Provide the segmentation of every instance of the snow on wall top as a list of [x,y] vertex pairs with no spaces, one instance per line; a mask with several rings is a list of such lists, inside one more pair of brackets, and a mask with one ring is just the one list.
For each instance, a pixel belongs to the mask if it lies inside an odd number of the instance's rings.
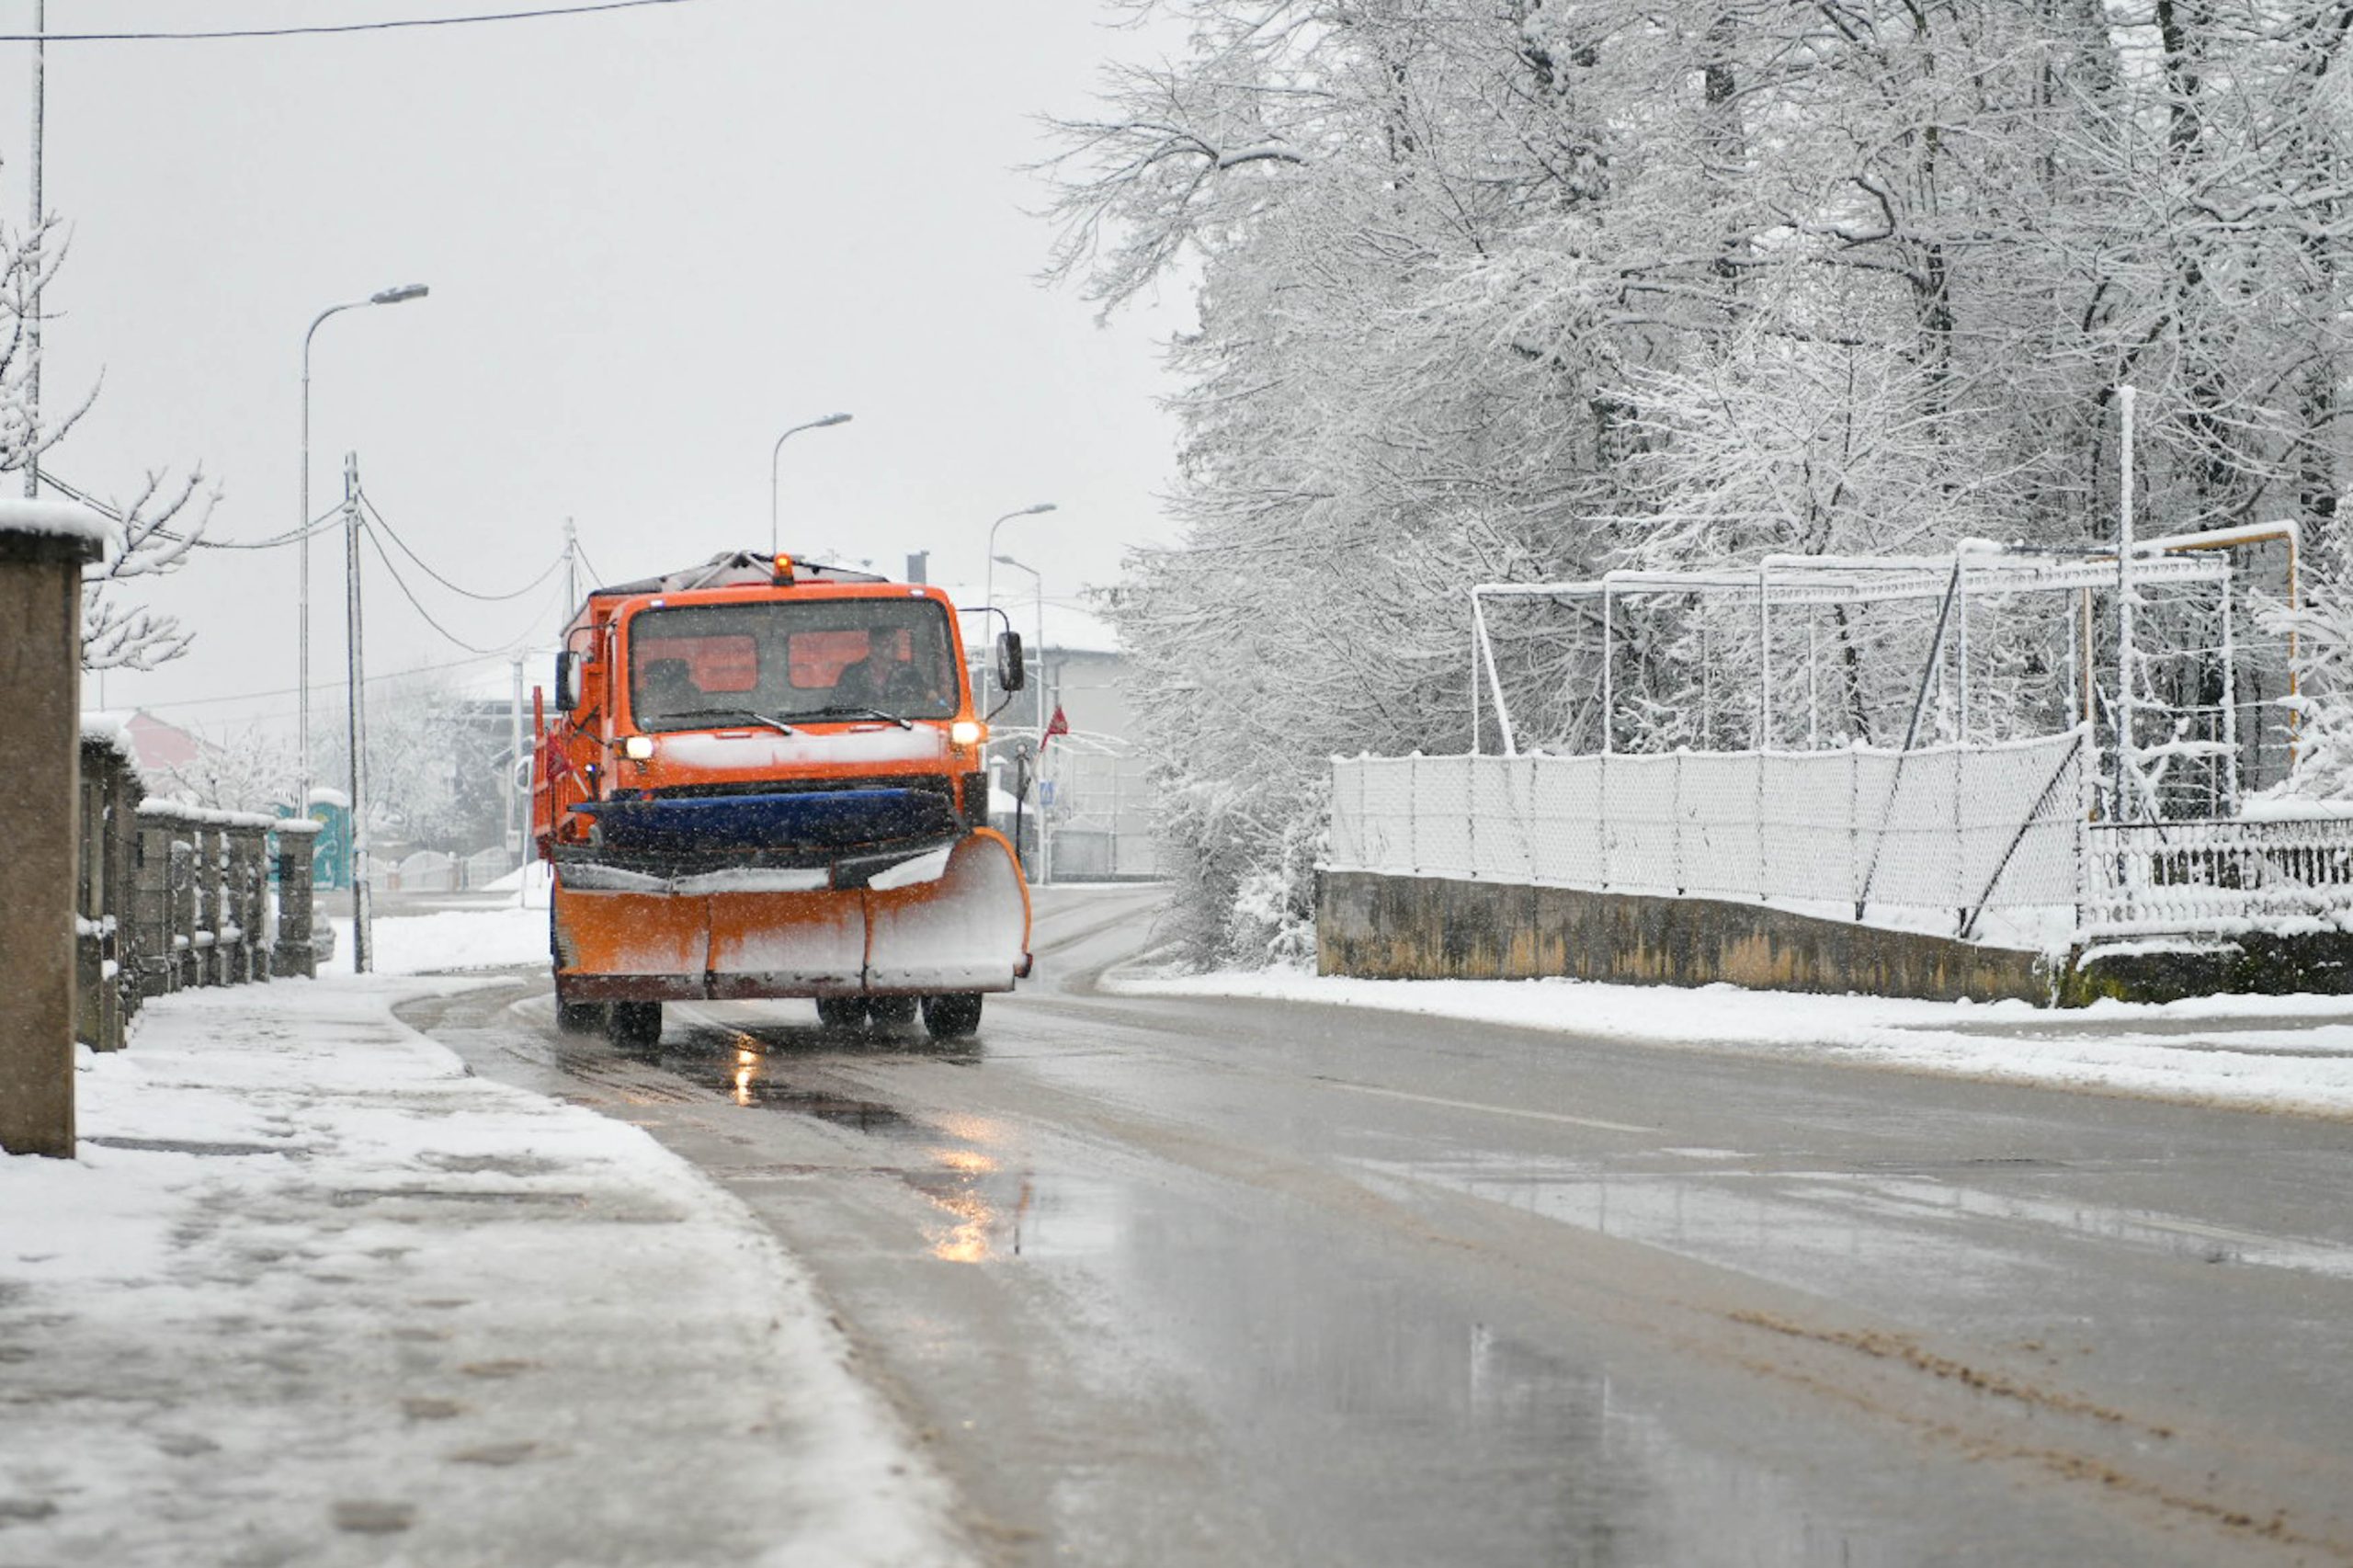
[[46,535],[83,540],[95,550],[101,549],[109,537],[106,521],[91,509],[74,502],[28,500],[20,497],[0,499],[0,535],[14,534]]
[[112,750],[123,762],[136,767],[138,759],[133,740],[121,720],[116,715],[105,713],[83,713],[80,723],[80,737],[83,743],[102,744]]
[[283,819],[262,813],[217,810],[169,800],[150,800],[142,802],[138,808],[140,816],[165,819],[192,824],[222,827],[274,829],[283,825]]

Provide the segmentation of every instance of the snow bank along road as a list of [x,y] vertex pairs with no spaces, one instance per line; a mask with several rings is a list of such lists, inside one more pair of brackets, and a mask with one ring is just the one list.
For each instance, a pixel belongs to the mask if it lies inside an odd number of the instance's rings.
[[1151,893],[1074,890],[1040,901],[1040,983],[991,1008],[975,1043],[826,1034],[805,1005],[676,1007],[657,1060],[554,1034],[543,979],[410,1005],[404,1014],[484,1073],[639,1123],[734,1191],[809,1268],[878,1381],[959,1493],[961,1518],[989,1559],[1012,1563],[2242,1563],[2353,1562],[2353,1128],[2346,1120],[1897,1072],[1615,1034],[1591,1037],[1295,1002],[1107,994],[1093,978],[1144,941]]

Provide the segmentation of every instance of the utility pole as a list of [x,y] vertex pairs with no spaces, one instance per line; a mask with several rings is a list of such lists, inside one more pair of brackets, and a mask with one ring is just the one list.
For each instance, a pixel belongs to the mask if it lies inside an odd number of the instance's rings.
[[[45,0],[35,0],[33,24],[36,35],[31,74],[28,244],[31,280],[39,287],[41,267],[40,240],[43,211],[42,148],[45,113]],[[27,324],[28,431],[33,446],[24,469],[23,494],[28,499],[38,498],[40,484],[40,422],[42,312],[37,296]]]
[[356,451],[346,456],[344,516],[347,541],[347,721],[348,737],[354,973],[368,973],[371,971],[369,870],[365,829],[366,790],[366,745],[363,638],[359,538],[360,516]]
[[2136,535],[2134,483],[2135,388],[2125,384],[2118,389],[2120,420],[2120,513],[2118,561],[2118,692],[2115,709],[2116,744],[2117,814],[2120,822],[2140,821],[2143,801],[2135,731],[2135,593],[2131,571]]
[[577,581],[578,552],[574,520],[567,516],[564,524],[564,574],[565,589],[563,615],[568,619],[580,603]]
[[522,845],[518,825],[520,785],[519,777],[523,756],[524,656],[518,653],[511,660],[512,673],[510,705],[510,754],[506,774],[506,818],[504,845],[510,855],[517,854]]

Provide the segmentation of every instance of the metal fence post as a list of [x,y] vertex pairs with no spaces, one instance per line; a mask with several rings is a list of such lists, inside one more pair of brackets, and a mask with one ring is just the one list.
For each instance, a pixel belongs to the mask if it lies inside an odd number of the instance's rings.
[[16,786],[0,792],[0,840],[8,854],[7,892],[0,904],[0,1152],[72,1158],[74,1153],[74,1071],[76,818],[78,810],[81,566],[99,556],[102,535],[97,519],[78,506],[13,501],[0,506],[0,754],[8,756]]

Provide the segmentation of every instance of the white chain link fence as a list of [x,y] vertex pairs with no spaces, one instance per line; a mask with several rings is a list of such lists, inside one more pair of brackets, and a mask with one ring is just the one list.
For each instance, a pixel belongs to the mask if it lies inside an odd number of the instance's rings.
[[2109,824],[2089,821],[2094,760],[2083,732],[1994,746],[1779,753],[1336,758],[1334,764],[1333,820],[1325,869],[1483,881],[1633,894],[1765,902],[1801,912],[2045,947],[2171,935],[2211,937],[2353,928],[2353,818],[2327,817]]
[[2075,905],[2087,758],[2083,735],[2073,734],[2006,745],[1885,751],[1424,757],[1335,759],[1333,826],[1326,869],[1486,881],[1641,894],[1769,901],[1855,917],[1872,909],[1936,911],[1947,929],[1989,910]]

